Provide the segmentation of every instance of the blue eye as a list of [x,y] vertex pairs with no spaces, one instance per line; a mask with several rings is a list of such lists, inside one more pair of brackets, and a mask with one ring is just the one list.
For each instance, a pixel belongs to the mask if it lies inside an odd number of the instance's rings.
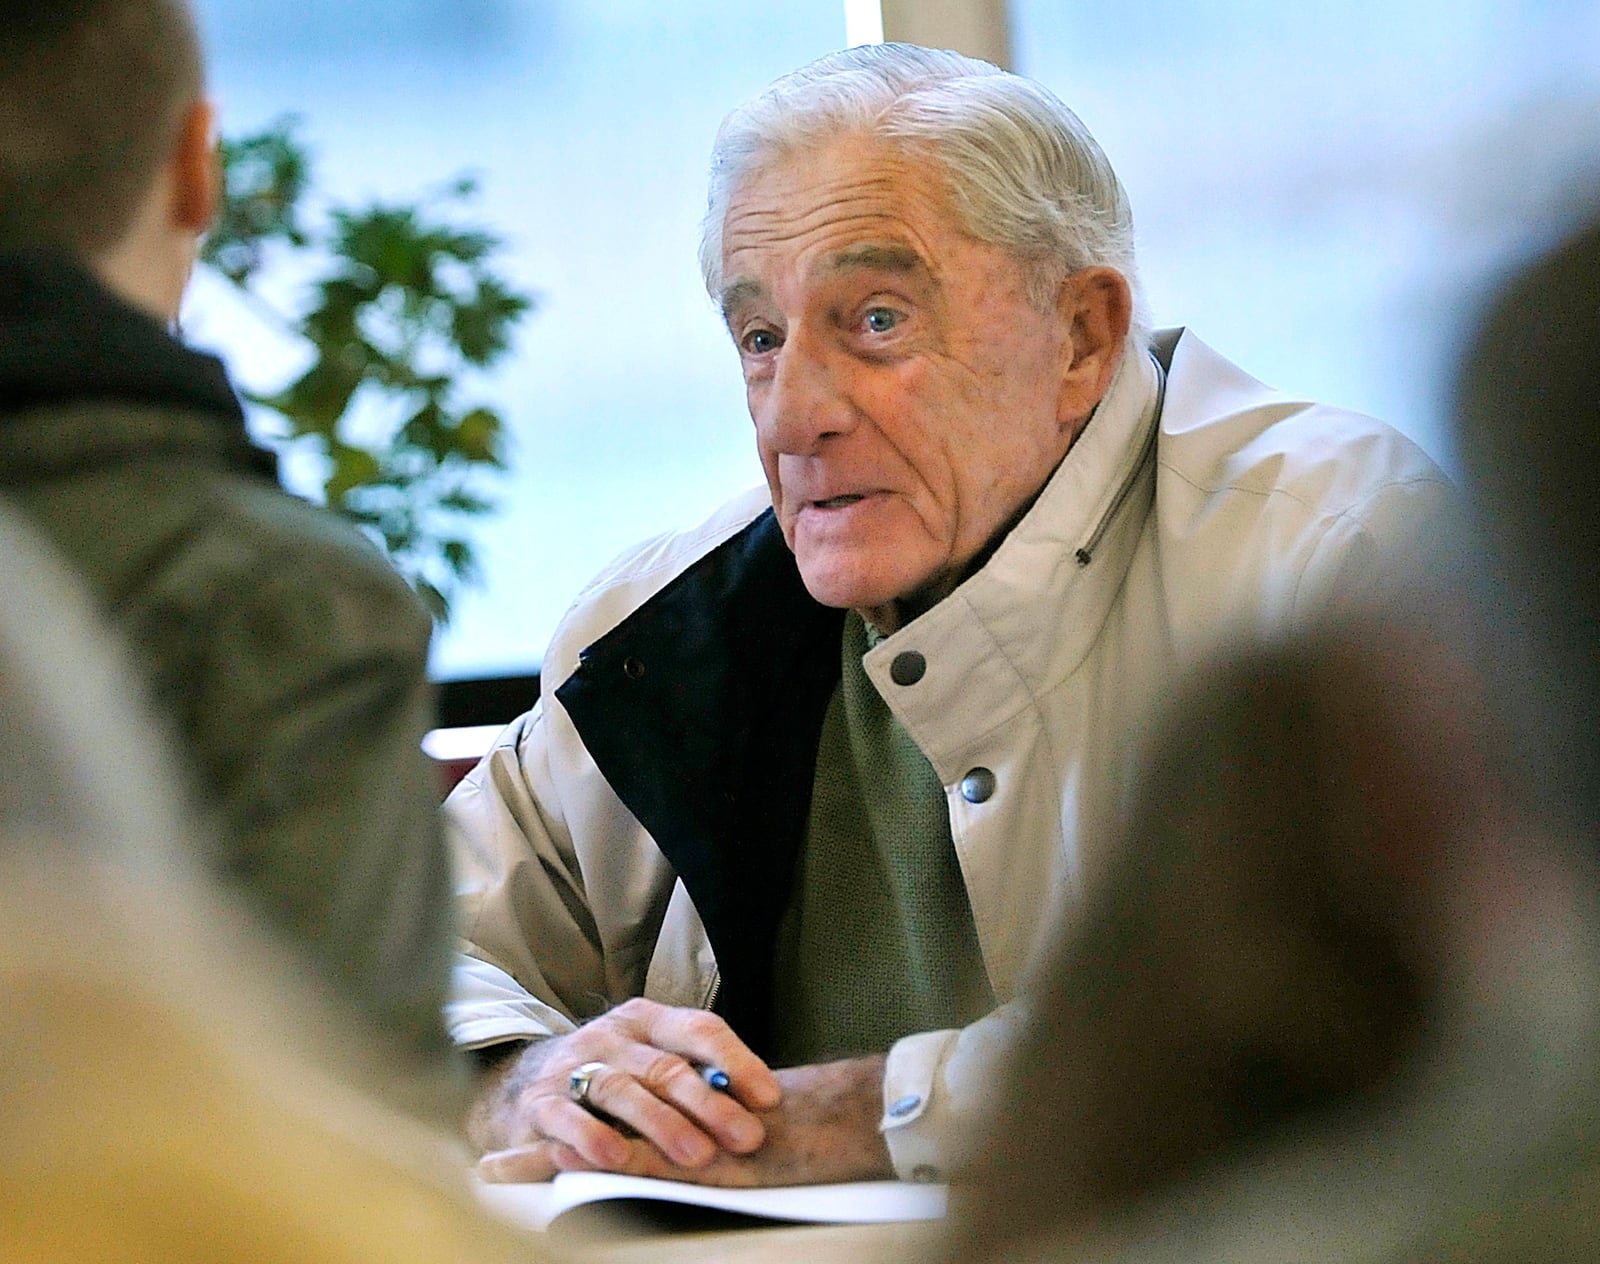
[[891,309],[879,307],[868,310],[865,316],[865,323],[869,331],[876,333],[887,333],[894,329],[898,323],[899,315]]

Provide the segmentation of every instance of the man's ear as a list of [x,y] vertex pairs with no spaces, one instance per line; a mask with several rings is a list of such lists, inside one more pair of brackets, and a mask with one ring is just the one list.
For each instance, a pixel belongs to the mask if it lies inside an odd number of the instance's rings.
[[221,204],[221,174],[214,130],[215,112],[210,102],[198,101],[187,108],[182,119],[171,161],[172,195],[170,213],[174,227],[198,234],[210,227]]
[[1120,272],[1108,267],[1094,266],[1071,273],[1064,280],[1058,298],[1058,311],[1067,328],[1070,356],[1064,365],[1058,398],[1057,421],[1063,425],[1080,426],[1106,392],[1119,365],[1132,318],[1132,297],[1128,282]]

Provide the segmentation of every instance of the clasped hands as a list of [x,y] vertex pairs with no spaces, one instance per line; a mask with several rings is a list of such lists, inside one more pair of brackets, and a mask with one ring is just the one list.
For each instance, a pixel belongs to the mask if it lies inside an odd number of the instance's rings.
[[[894,1174],[879,1128],[884,1059],[879,1055],[772,1072],[715,1014],[633,998],[565,1035],[536,1041],[485,1074],[468,1118],[468,1137],[484,1152],[478,1171],[488,1181],[541,1181],[567,1170],[605,1170],[711,1184],[747,1186],[888,1178]],[[586,1103],[574,1100],[572,1073],[590,1063],[604,1064],[587,1077]],[[717,1066],[729,1075],[727,1091],[714,1089],[699,1073],[703,1066]]]

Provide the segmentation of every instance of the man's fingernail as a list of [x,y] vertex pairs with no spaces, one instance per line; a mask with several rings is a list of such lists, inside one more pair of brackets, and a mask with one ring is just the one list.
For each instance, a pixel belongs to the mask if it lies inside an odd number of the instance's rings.
[[482,1180],[492,1183],[508,1180],[510,1162],[519,1152],[514,1150],[489,1153],[481,1157],[477,1165],[478,1175]]

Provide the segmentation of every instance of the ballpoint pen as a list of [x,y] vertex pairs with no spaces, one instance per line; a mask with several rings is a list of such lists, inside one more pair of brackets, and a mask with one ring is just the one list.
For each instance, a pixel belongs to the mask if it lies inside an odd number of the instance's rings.
[[724,1070],[712,1065],[706,1065],[699,1068],[699,1074],[708,1086],[719,1092],[729,1092],[731,1083],[730,1078]]

